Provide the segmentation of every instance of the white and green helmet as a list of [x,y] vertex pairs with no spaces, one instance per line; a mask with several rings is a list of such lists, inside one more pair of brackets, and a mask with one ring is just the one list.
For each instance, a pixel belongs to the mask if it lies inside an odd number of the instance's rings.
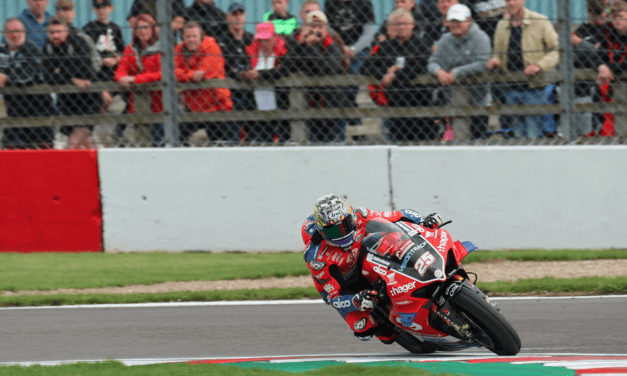
[[355,224],[355,215],[353,209],[345,199],[334,194],[328,194],[318,199],[313,212],[315,226],[321,235],[330,245],[342,248],[349,247],[353,242],[356,227]]

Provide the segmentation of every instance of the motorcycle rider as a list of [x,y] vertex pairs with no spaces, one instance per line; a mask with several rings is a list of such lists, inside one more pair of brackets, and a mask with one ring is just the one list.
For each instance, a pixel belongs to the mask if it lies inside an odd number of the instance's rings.
[[442,224],[442,218],[437,212],[424,217],[414,210],[405,209],[388,212],[376,211],[361,207],[353,209],[344,198],[334,194],[328,194],[318,199],[314,207],[313,215],[307,218],[302,227],[302,235],[305,245],[304,258],[311,272],[315,287],[327,304],[333,305],[346,321],[356,337],[362,340],[369,340],[374,335],[385,344],[393,344],[397,336],[395,331],[384,326],[378,327],[376,319],[370,314],[370,309],[374,307],[376,294],[371,285],[362,274],[361,266],[365,255],[359,253],[365,234],[366,223],[374,218],[382,218],[392,222],[404,221],[422,225],[429,228],[435,228]]

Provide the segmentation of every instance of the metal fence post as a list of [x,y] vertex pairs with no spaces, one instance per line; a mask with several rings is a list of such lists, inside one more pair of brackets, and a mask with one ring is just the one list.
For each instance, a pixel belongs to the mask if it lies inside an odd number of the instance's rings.
[[157,0],[158,18],[158,23],[160,28],[159,37],[161,49],[163,96],[163,102],[165,119],[164,124],[165,135],[164,144],[175,146],[180,146],[178,121],[179,103],[176,88],[176,80],[174,72],[174,53],[175,37],[173,34],[171,26],[172,16],[172,6],[170,0]]
[[563,109],[560,119],[562,134],[571,142],[575,140],[577,136],[574,121],[575,110],[574,109],[574,75],[573,71],[574,55],[573,47],[571,39],[571,13],[570,0],[557,0],[557,30],[559,37],[559,47],[561,54],[560,56],[559,67],[561,82],[560,86],[559,99],[560,104]]

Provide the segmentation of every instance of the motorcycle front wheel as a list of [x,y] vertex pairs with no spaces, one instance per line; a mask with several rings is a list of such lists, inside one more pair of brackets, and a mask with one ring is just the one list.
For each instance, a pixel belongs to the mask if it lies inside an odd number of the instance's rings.
[[496,354],[501,355],[515,355],[520,351],[521,345],[521,341],[516,331],[503,315],[496,307],[489,303],[487,296],[475,286],[470,284],[468,281],[464,281],[462,288],[458,294],[451,298],[449,302],[464,319],[470,327],[470,330],[473,334],[474,340]]

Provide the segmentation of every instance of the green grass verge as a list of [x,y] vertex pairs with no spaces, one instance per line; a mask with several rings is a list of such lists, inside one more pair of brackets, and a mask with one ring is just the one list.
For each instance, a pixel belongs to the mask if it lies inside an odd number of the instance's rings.
[[[12,366],[0,366],[0,374],[8,376],[77,376],[89,375],[112,376],[168,376],[172,375],[183,376],[191,375],[196,376],[204,375],[219,376],[281,376],[296,375],[292,372],[254,368],[247,369],[229,365],[203,364],[190,364],[182,363],[139,366],[125,366],[121,363],[113,361],[98,363],[82,363],[69,365],[51,366],[42,366],[36,365],[28,367]],[[345,364],[343,365],[335,365],[330,368],[326,368],[298,373],[309,376],[325,376],[331,374],[341,376],[378,376],[390,374],[390,367],[371,367]],[[448,373],[433,373],[409,367],[393,367],[394,376],[429,376],[433,375],[452,376]]]
[[627,250],[623,249],[610,249],[608,250],[518,250],[496,251],[475,251],[470,253],[463,261],[464,264],[504,260],[513,261],[573,261],[594,260],[627,259]]
[[[96,304],[119,304],[165,302],[175,302],[253,300],[319,299],[320,296],[313,286],[303,288],[296,288],[218,291],[151,293],[117,294],[82,294],[24,295],[8,297],[0,297],[0,306],[9,307],[73,305]],[[527,294],[531,295],[545,293],[555,294],[560,293],[611,294],[620,294],[627,293],[627,276],[611,278],[588,277],[575,279],[557,279],[551,278],[520,280],[516,282],[507,282],[477,283],[478,287],[485,292],[495,296],[514,294]]]
[[78,289],[160,283],[164,282],[205,280],[205,281],[238,279],[243,278],[253,279],[269,277],[284,277],[290,275],[305,275],[309,273],[301,253],[158,253],[118,253],[114,254],[94,253],[73,254],[69,253],[37,254],[0,254],[0,290],[12,291],[29,289],[36,290],[47,290],[63,288],[74,288]]
[[[46,254],[0,254],[0,290],[16,291],[21,290],[48,290],[64,288],[73,288],[77,289],[148,284],[177,281],[248,279],[302,275],[310,274],[300,252],[287,253],[127,253],[105,254],[101,253],[75,254],[64,253]],[[627,259],[627,250],[559,250],[555,251],[541,250],[522,250],[520,251],[474,251],[465,259],[463,263],[484,262],[499,260],[534,261],[620,259]]]

